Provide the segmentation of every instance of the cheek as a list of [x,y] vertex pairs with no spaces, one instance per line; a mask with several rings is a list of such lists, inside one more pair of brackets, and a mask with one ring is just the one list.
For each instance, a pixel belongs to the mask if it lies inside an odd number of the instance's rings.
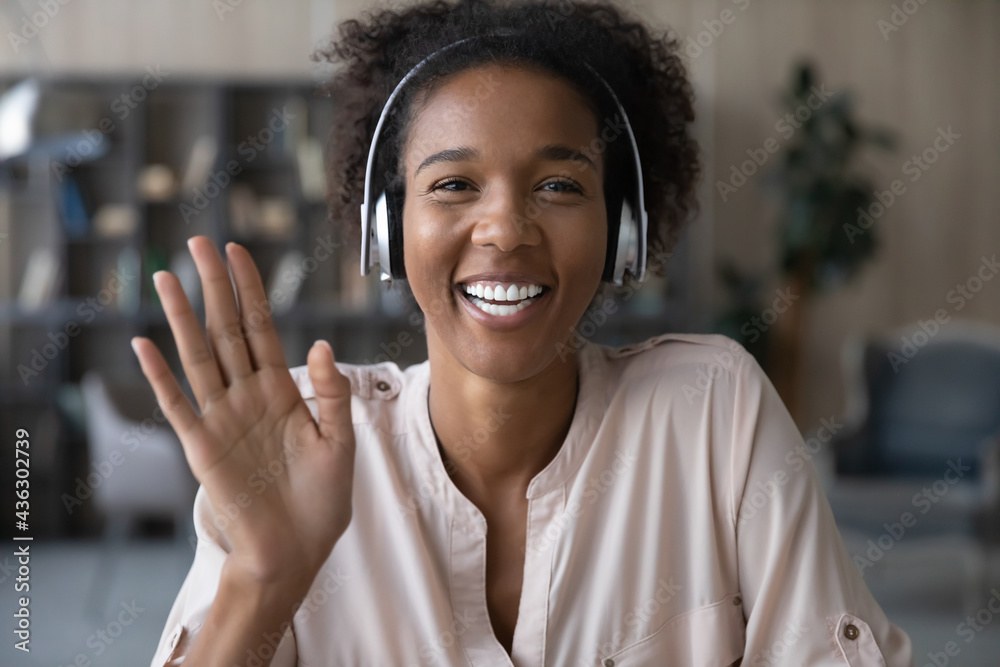
[[575,233],[563,235],[561,241],[553,244],[553,251],[559,255],[559,264],[568,269],[574,280],[599,283],[605,262],[607,243],[607,232],[605,224],[589,224],[586,231],[581,230]]
[[447,234],[442,230],[429,223],[411,224],[404,222],[403,247],[404,263],[410,288],[419,305],[424,308],[428,301],[441,298],[443,291],[450,290],[452,273],[458,257],[454,239],[449,239]]

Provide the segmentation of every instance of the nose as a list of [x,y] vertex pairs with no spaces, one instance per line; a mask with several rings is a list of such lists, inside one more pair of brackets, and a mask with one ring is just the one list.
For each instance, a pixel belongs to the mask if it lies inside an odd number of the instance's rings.
[[477,217],[472,234],[472,242],[479,246],[493,246],[503,251],[510,251],[522,245],[538,245],[543,238],[537,220],[542,214],[544,202],[536,202],[531,198],[519,193],[516,188],[505,188],[495,187],[491,194],[483,199],[476,213]]

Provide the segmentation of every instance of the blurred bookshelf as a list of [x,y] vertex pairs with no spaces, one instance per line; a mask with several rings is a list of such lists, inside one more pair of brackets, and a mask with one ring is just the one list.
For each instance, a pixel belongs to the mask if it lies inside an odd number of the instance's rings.
[[[290,366],[303,365],[308,347],[319,337],[332,342],[338,361],[368,364],[390,359],[402,367],[427,359],[422,323],[380,285],[377,276],[359,276],[358,250],[341,242],[338,227],[328,219],[322,158],[332,118],[332,101],[317,94],[314,81],[264,81],[157,78],[153,73],[132,78],[50,78],[39,81],[29,149],[0,163],[0,427],[7,437],[20,427],[32,431],[32,507],[38,534],[73,534],[80,521],[65,511],[58,497],[88,465],[86,438],[79,426],[66,422],[84,372],[97,367],[140,372],[128,341],[136,335],[155,341],[183,385],[185,380],[170,331],[152,285],[151,274],[165,268],[177,274],[203,323],[200,281],[185,243],[199,233],[212,238],[221,251],[228,240],[241,243],[252,253],[274,308],[276,326]],[[580,333],[594,341],[621,344],[664,332],[688,330],[689,274],[683,240],[671,260],[671,276],[616,304],[616,312]],[[12,489],[13,464],[0,465],[1,486]],[[25,82],[0,76],[0,95]],[[1,522],[8,533],[13,520],[8,511]],[[4,132],[4,110],[0,101],[0,141]]]

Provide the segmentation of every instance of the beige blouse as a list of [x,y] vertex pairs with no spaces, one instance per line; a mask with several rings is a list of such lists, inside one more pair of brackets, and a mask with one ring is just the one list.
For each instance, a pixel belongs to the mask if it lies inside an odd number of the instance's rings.
[[[357,448],[352,523],[336,545],[284,636],[264,637],[243,664],[255,667],[270,657],[275,667],[469,665],[577,667],[783,665],[911,666],[911,639],[882,613],[845,550],[812,462],[801,455],[803,438],[756,360],[731,338],[712,334],[668,334],[618,349],[585,341],[577,352],[581,385],[569,432],[557,456],[530,482],[523,586],[510,656],[492,632],[485,599],[486,523],[482,514],[452,483],[441,460],[428,415],[429,362],[410,366],[337,364],[351,378]],[[150,667],[179,665],[208,612],[228,548],[224,516],[215,514],[202,487],[193,503],[198,541],[194,562],[171,610]],[[510,415],[499,409],[462,443],[471,449]],[[290,370],[314,416],[317,408],[305,365]]]

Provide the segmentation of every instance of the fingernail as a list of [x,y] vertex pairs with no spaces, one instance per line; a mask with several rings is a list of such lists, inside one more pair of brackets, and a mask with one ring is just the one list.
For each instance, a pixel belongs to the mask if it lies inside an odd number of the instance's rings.
[[133,350],[136,355],[138,356],[138,352],[137,343],[138,338],[137,337],[133,337],[130,342]]

